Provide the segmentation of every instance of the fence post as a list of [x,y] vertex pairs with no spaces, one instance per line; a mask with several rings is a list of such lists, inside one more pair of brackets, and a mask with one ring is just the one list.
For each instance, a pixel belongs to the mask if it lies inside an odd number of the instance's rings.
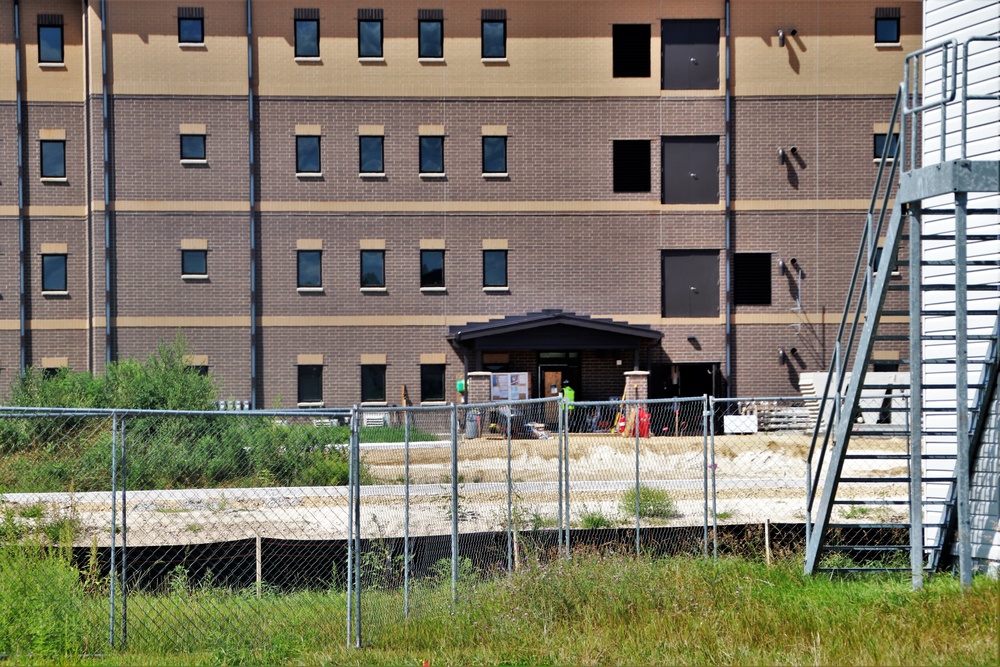
[[[639,405],[637,402],[633,408],[634,412],[634,416],[632,420],[632,425],[635,436],[634,442],[635,446],[635,494],[636,528],[635,538],[636,544],[636,555],[639,556],[641,552],[640,535],[640,461],[639,422]],[[634,398],[638,401],[638,387],[634,387]],[[625,423],[629,423],[628,418]]]
[[570,511],[570,475],[569,468],[570,462],[569,447],[570,437],[569,437],[572,412],[568,408],[564,411],[563,424],[563,471],[565,502],[565,553],[568,558],[570,555],[570,530],[571,526]]
[[352,449],[354,460],[354,474],[353,481],[355,500],[353,509],[354,535],[354,582],[355,586],[354,605],[355,645],[359,649],[362,645],[362,623],[361,612],[362,608],[361,601],[362,590],[361,577],[361,523],[360,478],[360,429],[363,418],[363,412],[358,409],[357,418],[352,423]]
[[121,647],[127,647],[128,615],[127,605],[128,597],[127,572],[127,459],[126,432],[126,419],[123,418],[120,425],[121,433],[120,443],[121,449],[122,506],[121,510],[122,520],[122,555],[121,559],[122,577],[122,636]]
[[355,466],[354,453],[354,434],[358,421],[357,404],[351,408],[350,419],[350,430],[348,447],[349,452],[348,503],[347,516],[347,556],[346,579],[346,600],[347,612],[346,617],[347,629],[347,647],[351,647],[353,611],[353,564],[354,560],[353,543],[353,521],[355,500],[354,495],[354,470]]
[[709,410],[714,414],[715,397],[708,397],[708,403],[703,410],[703,468],[704,532],[703,553],[705,558],[708,558],[709,518],[708,470],[709,472],[708,447],[709,429],[708,418]]
[[[511,461],[512,455],[511,428],[512,424],[511,413],[512,412],[508,411],[507,418],[507,436],[506,440],[507,452],[507,527],[506,533],[507,549],[507,569],[509,575],[513,570],[512,537],[512,465]],[[469,419],[468,414],[465,419]]]
[[458,454],[457,423],[458,405],[452,402],[452,407],[450,427],[451,447],[451,541],[452,563],[451,584],[452,604],[457,601],[457,587],[459,563],[458,533],[459,529],[458,510]]
[[711,486],[711,502],[712,524],[713,550],[713,560],[718,560],[718,535],[717,512],[717,499],[715,445],[714,428],[709,430],[710,436],[710,455],[709,464],[706,469],[710,470]]
[[115,641],[115,586],[117,574],[116,566],[117,536],[117,473],[118,419],[117,413],[112,413],[112,425],[111,476],[112,497],[111,516],[111,540],[110,563],[109,632],[109,646],[114,649]]
[[409,411],[404,411],[404,540],[404,619],[408,619],[409,613],[409,595],[410,561],[409,531],[410,525],[410,415]]
[[557,485],[558,507],[558,551],[561,552],[563,545],[563,535],[565,526],[568,525],[568,519],[564,521],[564,492],[563,485],[564,481],[563,468],[563,446],[565,434],[565,416],[566,408],[564,400],[561,394],[558,400],[557,427]]

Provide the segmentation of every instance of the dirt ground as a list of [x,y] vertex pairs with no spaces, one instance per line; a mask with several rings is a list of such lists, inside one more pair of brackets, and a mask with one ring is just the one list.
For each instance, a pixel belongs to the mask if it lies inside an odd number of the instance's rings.
[[[129,545],[199,543],[259,536],[295,539],[341,539],[347,536],[347,489],[341,487],[129,491],[126,498]],[[805,463],[810,441],[809,434],[775,432],[736,436],[714,436],[714,463],[707,466],[709,495],[715,487],[717,521],[721,523],[794,522],[805,521]],[[569,444],[570,518],[577,526],[584,514],[601,515],[614,525],[634,525],[634,519],[621,511],[622,496],[636,485],[636,439],[603,434],[571,434]],[[666,490],[674,501],[677,516],[643,523],[649,525],[700,526],[705,519],[705,443],[701,437],[656,437],[639,440],[638,465],[641,484]],[[459,520],[461,532],[502,530],[507,522],[507,441],[502,439],[476,438],[458,443]],[[515,526],[526,529],[554,526],[559,512],[558,441],[552,440],[512,440],[510,466],[512,493],[511,517]],[[362,458],[375,481],[361,490],[361,521],[363,537],[403,536],[405,525],[405,453],[401,444],[363,445]],[[414,444],[409,453],[410,501],[410,535],[448,534],[451,526],[451,457],[449,444]],[[77,545],[110,545],[111,493],[13,494],[3,498],[8,508],[44,503],[47,517],[73,517],[78,522]],[[899,476],[907,470],[899,460],[849,462],[842,475],[853,477]],[[847,505],[836,507],[838,521],[888,521],[900,518],[894,508],[875,511]],[[852,439],[851,452],[905,453],[904,439]],[[905,499],[904,484],[877,485],[878,499]],[[870,488],[847,489],[842,484],[840,493],[856,491],[853,497],[874,497]],[[121,498],[119,494],[116,522],[121,527]]]

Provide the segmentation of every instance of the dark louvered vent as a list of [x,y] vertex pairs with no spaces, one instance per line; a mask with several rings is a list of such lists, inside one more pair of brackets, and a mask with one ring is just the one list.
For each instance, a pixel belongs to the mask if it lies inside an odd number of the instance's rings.
[[178,18],[204,18],[204,7],[178,7]]
[[735,305],[770,305],[772,288],[771,273],[771,253],[735,253],[733,263],[733,297]]
[[37,24],[43,26],[59,26],[63,25],[63,15],[59,14],[39,14],[37,17]]
[[505,21],[507,18],[506,9],[482,9],[481,14],[481,20],[486,21]]
[[377,8],[358,8],[358,20],[383,20],[383,9]]
[[418,9],[418,20],[444,20],[444,13],[443,9]]
[[294,8],[294,19],[303,20],[318,20],[320,16],[318,8]]
[[875,18],[901,18],[901,9],[898,7],[877,7],[875,11]]
[[618,140],[613,142],[613,192],[649,192],[651,188],[650,161],[651,150],[649,140]]

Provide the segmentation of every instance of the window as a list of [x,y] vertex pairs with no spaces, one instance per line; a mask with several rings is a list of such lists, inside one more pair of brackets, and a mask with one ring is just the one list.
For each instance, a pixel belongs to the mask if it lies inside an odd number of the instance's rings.
[[182,276],[193,276],[202,277],[207,275],[207,250],[201,249],[197,250],[181,250],[182,266]]
[[620,24],[612,26],[613,40],[613,78],[647,78],[651,76],[651,27],[647,24]]
[[64,60],[64,49],[63,16],[59,15],[39,14],[38,19],[38,63],[62,64]]
[[380,136],[361,136],[359,140],[360,170],[361,174],[384,174],[384,137]]
[[295,58],[316,58],[320,57],[319,34],[319,9],[295,9]]
[[418,10],[418,58],[443,59],[443,10],[423,10]]
[[[874,151],[874,159],[881,159],[885,149],[886,140],[890,136],[886,133],[877,133],[873,135]],[[894,159],[898,148],[899,133],[892,133],[888,152],[887,159]]]
[[361,365],[361,402],[385,402],[386,398],[386,365]]
[[358,52],[359,58],[383,58],[383,9],[358,9]]
[[483,250],[483,287],[500,287],[504,288],[508,286],[507,267],[507,250]]
[[445,286],[444,267],[445,250],[421,250],[420,255],[420,284],[421,288],[441,288]]
[[501,136],[488,136],[482,138],[483,156],[483,174],[507,174],[507,169],[506,149],[507,141],[507,137]]
[[299,404],[315,404],[323,402],[323,365],[298,365],[298,388],[297,395]]
[[714,136],[707,137],[662,137],[661,175],[662,179],[662,204],[690,204],[719,203],[719,138]]
[[296,136],[296,170],[297,174],[317,174],[321,173],[320,149],[320,137],[316,136]]
[[500,9],[483,9],[482,14],[482,59],[506,59],[506,10]]
[[421,136],[420,141],[420,174],[436,174],[444,173],[443,154],[443,147],[444,137],[438,136]]
[[204,44],[204,12],[203,8],[197,7],[182,7],[178,9],[178,40],[180,44]]
[[197,160],[202,161],[206,160],[206,135],[188,135],[182,134],[180,137],[180,156],[181,160]]
[[719,85],[719,51],[720,25],[717,19],[709,20],[664,20],[661,25],[662,35],[662,61],[661,88],[668,90],[717,89]]
[[46,254],[42,256],[42,292],[63,292],[67,291],[67,254]]
[[719,280],[719,250],[663,250],[662,255],[662,317],[718,317],[720,289]]
[[650,163],[651,153],[650,142],[645,140],[615,140],[613,144],[613,192],[650,192],[651,188]]
[[297,252],[297,288],[320,288],[322,285],[322,251],[318,250],[301,250]]
[[445,388],[446,366],[443,364],[422,364],[420,368],[421,380],[421,392],[420,397],[422,402],[437,401],[445,401]]
[[900,23],[901,11],[899,7],[876,7],[875,20],[875,44],[898,44],[900,41]]
[[771,305],[772,294],[771,253],[735,253],[733,260],[733,301],[735,305]]
[[363,250],[360,255],[361,267],[360,284],[361,288],[385,288],[385,254],[384,250]]
[[209,374],[209,366],[205,365],[190,365],[187,367],[187,371],[202,377],[207,377]]
[[61,140],[42,140],[40,143],[40,156],[41,178],[66,178],[65,150],[65,141]]

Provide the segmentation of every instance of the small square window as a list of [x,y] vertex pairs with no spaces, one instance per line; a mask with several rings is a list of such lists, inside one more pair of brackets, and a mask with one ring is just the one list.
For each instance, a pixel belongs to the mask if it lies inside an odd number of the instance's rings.
[[204,44],[204,19],[200,17],[198,18],[178,18],[178,41],[182,44]]
[[488,136],[482,138],[483,156],[483,173],[507,173],[507,158],[506,153],[507,141],[507,137],[503,136]]
[[206,135],[180,135],[180,156],[181,160],[206,160]]
[[318,250],[301,250],[297,252],[297,287],[302,288],[317,288],[322,286],[322,251]]
[[207,250],[202,249],[200,250],[182,250],[182,276],[203,276],[207,275]]
[[507,287],[508,283],[507,268],[508,250],[483,250],[483,287]]
[[297,396],[299,404],[309,404],[322,403],[323,399],[323,365],[301,365],[297,367],[298,371],[298,386]]
[[875,18],[875,43],[887,43],[896,44],[900,42],[900,20],[897,16],[892,18]]
[[383,24],[381,19],[365,19],[358,22],[358,50],[359,58],[383,58]]
[[308,58],[319,57],[320,53],[319,44],[319,19],[295,19],[295,57],[306,57]]
[[444,173],[443,154],[443,149],[444,137],[436,136],[422,136],[420,139],[420,173]]
[[44,140],[40,142],[40,156],[41,178],[66,178],[65,150],[65,141],[61,140]]
[[386,365],[361,365],[361,402],[385,402],[386,398]]
[[421,376],[421,401],[445,401],[445,388],[446,366],[443,364],[422,364],[420,368]]
[[187,371],[195,374],[202,377],[207,377],[209,374],[209,366],[205,365],[190,365],[187,367]]
[[733,301],[735,305],[770,305],[772,300],[771,253],[735,253],[733,260]]
[[647,24],[620,24],[612,26],[613,46],[613,78],[647,78],[651,76],[651,26]]
[[39,63],[64,63],[64,46],[63,25],[38,25],[38,59]]
[[316,174],[321,173],[320,146],[320,137],[316,136],[296,136],[296,172],[300,174]]
[[482,20],[482,59],[502,59],[506,58],[506,21],[500,20]]
[[[880,160],[885,150],[886,141],[889,136],[887,133],[877,133],[873,135],[874,158]],[[894,159],[898,149],[899,133],[892,133],[887,156],[888,159]]]
[[384,137],[380,136],[361,136],[359,142],[360,172],[364,174],[384,173]]
[[47,254],[42,256],[42,292],[63,292],[67,291],[67,254]]
[[427,58],[438,59],[443,58],[443,20],[419,20],[419,27],[418,52],[418,58]]
[[363,288],[385,288],[385,254],[384,250],[363,250],[360,254],[361,267],[360,278],[360,286]]
[[445,283],[444,266],[445,250],[421,250],[420,255],[420,287],[425,288],[444,287]]
[[613,142],[613,192],[651,192],[651,187],[651,145],[649,141],[643,140],[618,140]]

